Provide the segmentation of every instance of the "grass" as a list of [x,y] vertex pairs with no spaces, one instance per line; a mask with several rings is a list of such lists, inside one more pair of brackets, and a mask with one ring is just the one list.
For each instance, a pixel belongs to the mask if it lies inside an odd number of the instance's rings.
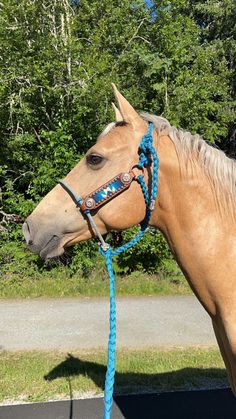
[[[75,352],[71,355],[60,352],[0,352],[0,402],[26,401],[43,401],[95,395],[103,392],[103,386],[106,367],[106,351],[91,351],[87,352]],[[200,349],[196,348],[164,350],[151,349],[143,351],[119,350],[117,356],[116,383],[115,394],[127,394],[141,392],[156,392],[172,390],[208,388],[222,387],[227,385],[226,375],[222,360],[217,349],[213,348]]]
[[[60,270],[55,270],[39,275],[19,275],[15,273],[6,274],[1,278],[0,285],[0,298],[14,298],[61,297],[77,297],[86,296],[90,297],[109,296],[109,282],[106,272],[102,271],[93,272],[89,277],[83,277],[76,275],[70,276],[67,269],[65,268]],[[137,272],[124,276],[116,275],[116,291],[118,296],[134,296],[157,295],[182,295],[191,294],[191,290],[177,266],[173,265],[155,275],[148,275],[147,273]]]

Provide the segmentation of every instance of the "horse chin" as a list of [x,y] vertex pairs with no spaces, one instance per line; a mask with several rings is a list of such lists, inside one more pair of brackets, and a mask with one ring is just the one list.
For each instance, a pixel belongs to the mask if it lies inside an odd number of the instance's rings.
[[55,258],[61,256],[64,252],[64,247],[59,247],[49,250],[47,250],[47,248],[41,250],[40,254],[41,258],[47,260],[45,259],[50,259]]
[[75,235],[74,237],[67,238],[59,242],[59,240],[53,242],[53,240],[49,242],[49,244],[40,251],[40,255],[44,260],[54,258],[61,256],[65,251],[65,248],[68,247],[72,246],[77,243],[81,242],[86,241],[92,238],[92,234],[89,231],[84,234]]
[[[43,248],[38,252],[42,259],[49,259],[58,257],[64,253],[64,247],[62,243],[61,244],[61,240],[57,235],[53,235]],[[30,245],[29,248],[31,247]]]
[[47,246],[43,248],[40,252],[40,256],[44,259],[49,259],[58,257],[62,255],[65,251],[65,247],[68,247],[73,245],[77,243],[88,239],[88,237],[80,236],[74,236],[76,237],[66,238],[66,240],[51,240]]

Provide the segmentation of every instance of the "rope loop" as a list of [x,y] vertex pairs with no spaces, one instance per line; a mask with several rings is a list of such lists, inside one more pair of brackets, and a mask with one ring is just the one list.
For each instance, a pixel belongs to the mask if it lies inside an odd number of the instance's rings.
[[151,164],[152,160],[151,155],[152,154],[151,151],[153,139],[153,136],[154,124],[150,123],[148,127],[148,132],[143,136],[139,147],[140,155],[138,165],[139,169],[140,168],[146,167]]

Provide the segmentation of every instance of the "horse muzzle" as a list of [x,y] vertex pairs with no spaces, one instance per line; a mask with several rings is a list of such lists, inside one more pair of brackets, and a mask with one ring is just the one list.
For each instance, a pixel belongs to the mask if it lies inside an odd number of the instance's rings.
[[64,252],[64,248],[60,244],[61,240],[60,237],[54,234],[50,234],[48,231],[47,234],[40,234],[40,229],[38,228],[36,229],[34,225],[29,218],[24,222],[22,228],[24,237],[26,241],[28,249],[33,252],[38,254],[44,259],[51,258],[59,256]]

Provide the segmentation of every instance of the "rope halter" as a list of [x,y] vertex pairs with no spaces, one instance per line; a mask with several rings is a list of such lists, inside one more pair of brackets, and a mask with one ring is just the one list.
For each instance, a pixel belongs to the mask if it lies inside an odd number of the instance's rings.
[[[65,181],[61,180],[58,183],[64,188],[87,219],[100,242],[99,251],[105,257],[110,283],[110,329],[108,343],[108,355],[107,368],[104,393],[104,419],[110,419],[111,415],[115,374],[116,346],[116,314],[115,291],[115,282],[114,273],[112,265],[112,257],[117,255],[130,248],[137,243],[147,230],[148,226],[158,193],[158,175],[159,161],[156,150],[153,145],[153,132],[155,127],[153,123],[149,123],[148,127],[148,131],[142,138],[139,147],[139,160],[137,164],[128,172],[119,174],[84,198],[77,195]],[[127,243],[113,250],[104,240],[90,212],[109,201],[119,194],[128,189],[134,179],[139,183],[143,194],[146,206],[146,212],[144,220],[140,224],[141,228],[135,237]],[[143,168],[152,167],[151,187],[150,194],[144,178]],[[142,170],[142,174],[135,176],[133,168],[136,167]]]

